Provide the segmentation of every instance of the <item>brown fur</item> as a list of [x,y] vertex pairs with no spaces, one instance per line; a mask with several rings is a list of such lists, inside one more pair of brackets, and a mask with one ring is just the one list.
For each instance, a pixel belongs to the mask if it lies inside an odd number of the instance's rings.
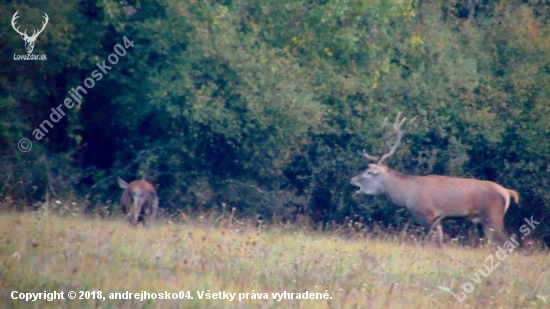
[[[363,151],[361,155],[377,164],[370,164],[367,170],[351,179],[351,183],[361,188],[356,192],[374,195],[383,194],[389,196],[393,203],[407,208],[430,232],[437,229],[437,241],[440,245],[442,238],[441,220],[452,217],[462,217],[482,224],[485,234],[490,238],[496,237],[497,241],[501,244],[506,240],[507,235],[503,225],[503,217],[509,206],[511,196],[517,204],[520,199],[516,191],[505,188],[493,182],[473,179],[451,177],[434,175],[422,176],[415,176],[405,175],[382,165],[383,161],[395,153],[406,131],[401,128],[407,118],[400,119],[401,113],[398,113],[391,132],[387,133],[387,117],[382,123],[382,135],[383,149],[379,156],[373,156]],[[397,137],[392,145],[389,140],[393,136]],[[409,122],[409,126],[414,121],[415,117]]]
[[441,242],[442,235],[440,222],[445,218],[462,217],[482,224],[485,234],[490,238],[495,238],[499,243],[503,243],[507,238],[507,234],[503,226],[503,217],[510,203],[511,196],[517,204],[519,197],[517,192],[503,187],[493,182],[481,180],[433,175],[423,176],[404,175],[383,165],[370,164],[366,171],[352,178],[351,183],[361,188],[358,192],[375,195],[382,194],[389,196],[393,203],[405,207],[426,227],[431,231],[437,229],[437,242]]
[[137,225],[142,209],[145,213],[144,220],[151,221],[155,219],[157,214],[159,201],[155,188],[148,182],[144,180],[137,180],[130,183],[129,184],[120,178],[118,178],[118,183],[121,188],[125,189],[121,196],[120,205],[123,213],[127,214],[126,219],[131,225]]

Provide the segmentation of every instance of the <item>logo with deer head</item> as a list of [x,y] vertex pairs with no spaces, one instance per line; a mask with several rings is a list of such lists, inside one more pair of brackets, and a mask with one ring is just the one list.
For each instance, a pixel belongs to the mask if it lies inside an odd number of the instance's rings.
[[31,54],[34,48],[35,44],[35,42],[39,34],[43,31],[47,24],[49,19],[48,15],[45,12],[44,15],[45,22],[43,24],[42,29],[37,32],[37,29],[33,30],[33,34],[30,36],[27,35],[26,31],[26,28],[24,32],[20,32],[19,29],[19,25],[16,29],[16,19],[20,17],[19,15],[18,17],[18,11],[16,11],[16,12],[13,16],[11,22],[11,24],[13,28],[17,33],[21,35],[22,38],[25,42],[25,48],[28,54]]

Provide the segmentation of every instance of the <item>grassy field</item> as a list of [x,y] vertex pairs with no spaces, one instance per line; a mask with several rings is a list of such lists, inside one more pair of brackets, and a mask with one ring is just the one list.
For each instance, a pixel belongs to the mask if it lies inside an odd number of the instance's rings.
[[[549,252],[515,251],[500,262],[492,248],[446,247],[440,250],[426,242],[406,243],[396,240],[367,237],[345,237],[332,234],[239,226],[221,228],[203,223],[173,223],[164,219],[148,227],[132,228],[119,218],[106,219],[47,215],[42,212],[23,213],[3,212],[0,216],[0,299],[6,300],[7,308],[431,308],[548,308],[550,304],[550,280],[548,276]],[[181,291],[186,300],[140,300],[135,299],[112,300],[108,298],[127,291],[134,293],[159,293],[163,296]],[[49,297],[44,292],[62,291],[64,300],[13,300],[11,296],[34,297]],[[494,269],[486,278],[478,270],[487,274],[484,264],[491,268],[489,257],[492,253]],[[77,299],[68,300],[68,291],[75,291]],[[460,298],[467,295],[461,304],[450,292]],[[232,299],[212,299],[216,296],[236,298]],[[471,294],[463,293],[463,284]],[[286,292],[286,300],[280,293]]]

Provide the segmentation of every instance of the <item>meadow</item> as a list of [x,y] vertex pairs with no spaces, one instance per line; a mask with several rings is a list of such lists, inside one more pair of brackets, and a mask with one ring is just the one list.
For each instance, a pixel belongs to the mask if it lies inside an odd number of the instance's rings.
[[[294,227],[258,226],[252,223],[227,220],[180,220],[162,219],[149,226],[131,227],[119,217],[93,217],[80,214],[66,215],[50,214],[41,210],[33,212],[4,211],[0,215],[0,299],[6,300],[7,308],[549,308],[550,280],[548,276],[548,251],[518,250],[499,261],[494,247],[471,247],[449,244],[440,249],[426,241],[358,234],[311,231]],[[63,300],[45,300],[52,291],[63,292]],[[139,300],[146,293],[155,293],[157,299]],[[14,298],[27,296],[41,298],[34,301]],[[493,269],[485,278],[480,272],[487,274],[484,264]],[[67,298],[70,291],[76,292],[74,301]],[[159,299],[182,295],[185,299]],[[115,296],[127,298],[113,300]]]

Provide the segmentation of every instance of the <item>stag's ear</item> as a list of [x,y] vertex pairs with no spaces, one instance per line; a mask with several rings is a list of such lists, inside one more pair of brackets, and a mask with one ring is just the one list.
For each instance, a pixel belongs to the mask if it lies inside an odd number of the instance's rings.
[[372,174],[376,175],[380,173],[380,167],[378,165],[374,164],[369,164],[369,169],[372,173]]
[[119,177],[118,176],[117,181],[119,185],[122,189],[126,189],[128,185],[128,183],[124,181],[124,180]]

